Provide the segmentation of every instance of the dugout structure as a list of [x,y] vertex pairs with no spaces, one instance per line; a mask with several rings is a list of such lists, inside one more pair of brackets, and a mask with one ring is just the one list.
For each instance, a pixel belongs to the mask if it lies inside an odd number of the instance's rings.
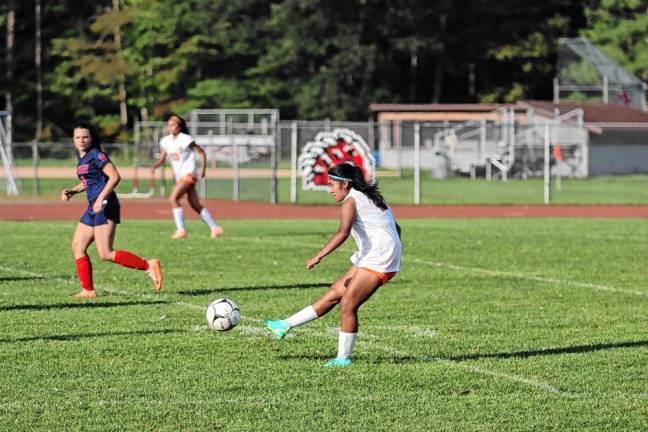
[[558,53],[557,74],[553,82],[554,94],[554,104],[565,100],[601,102],[605,104],[619,104],[629,106],[646,111],[646,84],[624,68],[585,38],[561,38],[559,42]]
[[[190,112],[186,119],[190,133],[207,154],[207,179],[200,182],[198,190],[202,196],[233,199],[253,199],[266,200],[269,194],[271,203],[277,203],[277,154],[279,111],[274,109],[200,109]],[[161,138],[167,134],[165,122],[136,122],[134,131],[135,145],[133,161],[135,171],[138,179],[135,183],[133,193],[140,193],[137,188],[159,154],[159,143]],[[172,176],[168,169],[162,169],[155,183],[159,185],[159,196],[165,196]]]

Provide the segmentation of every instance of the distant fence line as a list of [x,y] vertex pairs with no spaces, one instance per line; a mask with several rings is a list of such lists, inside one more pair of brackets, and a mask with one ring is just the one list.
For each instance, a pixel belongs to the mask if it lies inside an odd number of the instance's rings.
[[[363,138],[376,157],[379,168],[393,170],[400,177],[405,169],[412,173],[412,203],[420,203],[420,178],[422,169],[439,178],[445,178],[454,172],[473,177],[499,178],[505,180],[513,176],[521,177],[546,175],[546,169],[562,171],[563,175],[582,176],[587,174],[585,165],[587,146],[582,144],[576,128],[566,125],[546,124],[522,125],[478,123],[471,129],[462,124],[460,129],[448,122],[399,122],[278,121],[270,140],[262,140],[264,132],[255,130],[258,125],[248,125],[245,133],[229,134],[230,139],[223,138],[222,131],[217,134],[210,133],[212,125],[189,125],[201,134],[201,144],[207,152],[208,176],[215,178],[230,178],[232,182],[232,198],[240,200],[241,179],[251,178],[257,171],[259,179],[272,180],[279,178],[300,176],[296,160],[302,149],[321,132],[343,128],[352,130]],[[64,142],[12,143],[11,148],[16,165],[19,179],[32,179],[32,193],[39,194],[39,184],[47,178],[56,178],[55,173],[65,178],[67,171],[57,171],[52,168],[69,168],[69,176],[73,178],[76,159],[76,151],[71,141]],[[145,168],[152,165],[158,153],[158,143],[164,132],[164,123],[150,123],[147,129],[138,130],[139,143],[104,143],[104,148],[115,162],[125,179],[147,177]],[[560,141],[566,162],[562,165],[549,167],[551,156],[545,153],[548,148]],[[298,202],[297,183],[291,178],[291,202]],[[267,194],[271,202],[276,195],[276,183]],[[203,196],[208,195],[204,181],[199,189]],[[161,171],[161,181],[171,178],[168,172]]]

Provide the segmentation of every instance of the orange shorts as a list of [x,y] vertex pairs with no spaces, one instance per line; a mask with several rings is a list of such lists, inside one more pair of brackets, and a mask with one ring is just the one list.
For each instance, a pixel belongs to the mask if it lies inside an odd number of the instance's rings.
[[398,272],[388,272],[386,273],[380,272],[363,267],[358,267],[376,276],[381,281],[381,285],[383,285],[393,278],[397,273]]
[[197,177],[192,174],[187,174],[180,178],[180,181],[191,184],[192,185],[196,185],[198,181]]

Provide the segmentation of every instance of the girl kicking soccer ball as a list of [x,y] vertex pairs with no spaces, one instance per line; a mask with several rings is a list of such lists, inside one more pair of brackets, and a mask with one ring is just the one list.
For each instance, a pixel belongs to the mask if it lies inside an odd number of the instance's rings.
[[116,225],[120,223],[120,205],[114,190],[120,180],[120,175],[106,154],[102,151],[100,138],[93,127],[87,124],[79,124],[74,128],[73,140],[78,153],[77,175],[80,180],[79,184],[71,188],[64,189],[61,194],[61,200],[68,201],[73,195],[86,191],[88,203],[88,207],[77,226],[72,241],[72,250],[76,263],[77,274],[83,289],[74,297],[81,298],[93,298],[97,296],[93,284],[92,265],[86,250],[94,240],[99,258],[127,267],[147,272],[158,291],[162,288],[162,276],[159,260],[153,259],[147,261],[132,253],[124,250],[112,250],[116,231]]
[[341,164],[331,168],[328,173],[328,182],[331,194],[337,202],[343,202],[338,230],[315,256],[305,262],[308,270],[320,263],[322,259],[339,247],[351,233],[359,249],[350,257],[353,264],[343,277],[334,282],[325,294],[312,305],[283,320],[267,320],[266,325],[279,339],[283,338],[291,328],[307,323],[326,314],[338,304],[340,305],[340,327],[337,357],[327,362],[324,367],[344,367],[352,364],[352,353],[358,330],[358,318],[357,313],[360,306],[372,296],[378,288],[394,277],[400,268],[401,247],[400,230],[389,207],[375,185],[367,183],[362,172],[358,167],[348,164]]
[[208,210],[201,205],[196,188],[198,180],[198,167],[196,163],[195,153],[199,154],[202,164],[200,178],[204,178],[206,170],[206,155],[203,149],[195,143],[194,139],[189,133],[184,119],[177,114],[170,114],[167,118],[167,128],[169,133],[160,142],[161,152],[159,158],[151,169],[152,175],[157,168],[164,164],[166,157],[170,159],[176,183],[169,199],[171,204],[177,231],[170,237],[175,240],[187,237],[187,232],[185,227],[183,209],[180,202],[181,198],[186,195],[191,206],[200,216],[203,221],[208,225],[211,231],[211,238],[216,238],[224,234],[224,230],[213,219]]

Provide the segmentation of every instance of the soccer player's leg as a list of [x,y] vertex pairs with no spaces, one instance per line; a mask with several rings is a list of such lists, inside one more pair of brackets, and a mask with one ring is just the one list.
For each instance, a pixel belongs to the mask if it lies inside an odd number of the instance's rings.
[[77,275],[82,286],[82,290],[74,296],[77,298],[92,298],[96,297],[96,292],[94,289],[93,281],[92,264],[87,253],[87,249],[94,239],[94,228],[81,221],[77,226],[74,233],[71,245],[72,251],[75,261]]
[[105,224],[99,225],[95,227],[95,242],[98,254],[103,260],[110,261],[125,267],[147,272],[148,275],[152,280],[157,291],[161,290],[162,286],[162,274],[159,260],[155,259],[146,260],[131,252],[124,250],[114,250],[113,247],[116,229],[115,221],[107,220]]
[[180,200],[188,191],[192,187],[191,183],[180,179],[175,185],[168,200],[171,203],[173,211],[174,221],[176,225],[176,230],[170,238],[174,240],[185,238],[187,235],[184,219],[184,212]]
[[211,214],[206,208],[201,205],[195,186],[188,190],[187,194],[188,200],[190,204],[194,211],[199,214],[201,218],[210,229],[210,237],[213,239],[217,238],[223,235],[224,231],[222,227],[218,225],[211,215]]
[[360,306],[374,294],[379,287],[383,284],[383,280],[373,272],[359,268],[350,282],[345,292],[340,301],[340,317],[341,323],[338,344],[338,352],[336,358],[331,360],[324,365],[326,367],[344,367],[352,364],[352,354],[357,336],[358,328],[358,320],[357,313]]
[[317,302],[302,309],[296,313],[283,320],[266,320],[265,322],[268,329],[279,339],[283,339],[292,328],[305,324],[318,318],[324,315],[338,304],[346,288],[357,269],[353,266],[347,273],[332,284],[324,295]]

